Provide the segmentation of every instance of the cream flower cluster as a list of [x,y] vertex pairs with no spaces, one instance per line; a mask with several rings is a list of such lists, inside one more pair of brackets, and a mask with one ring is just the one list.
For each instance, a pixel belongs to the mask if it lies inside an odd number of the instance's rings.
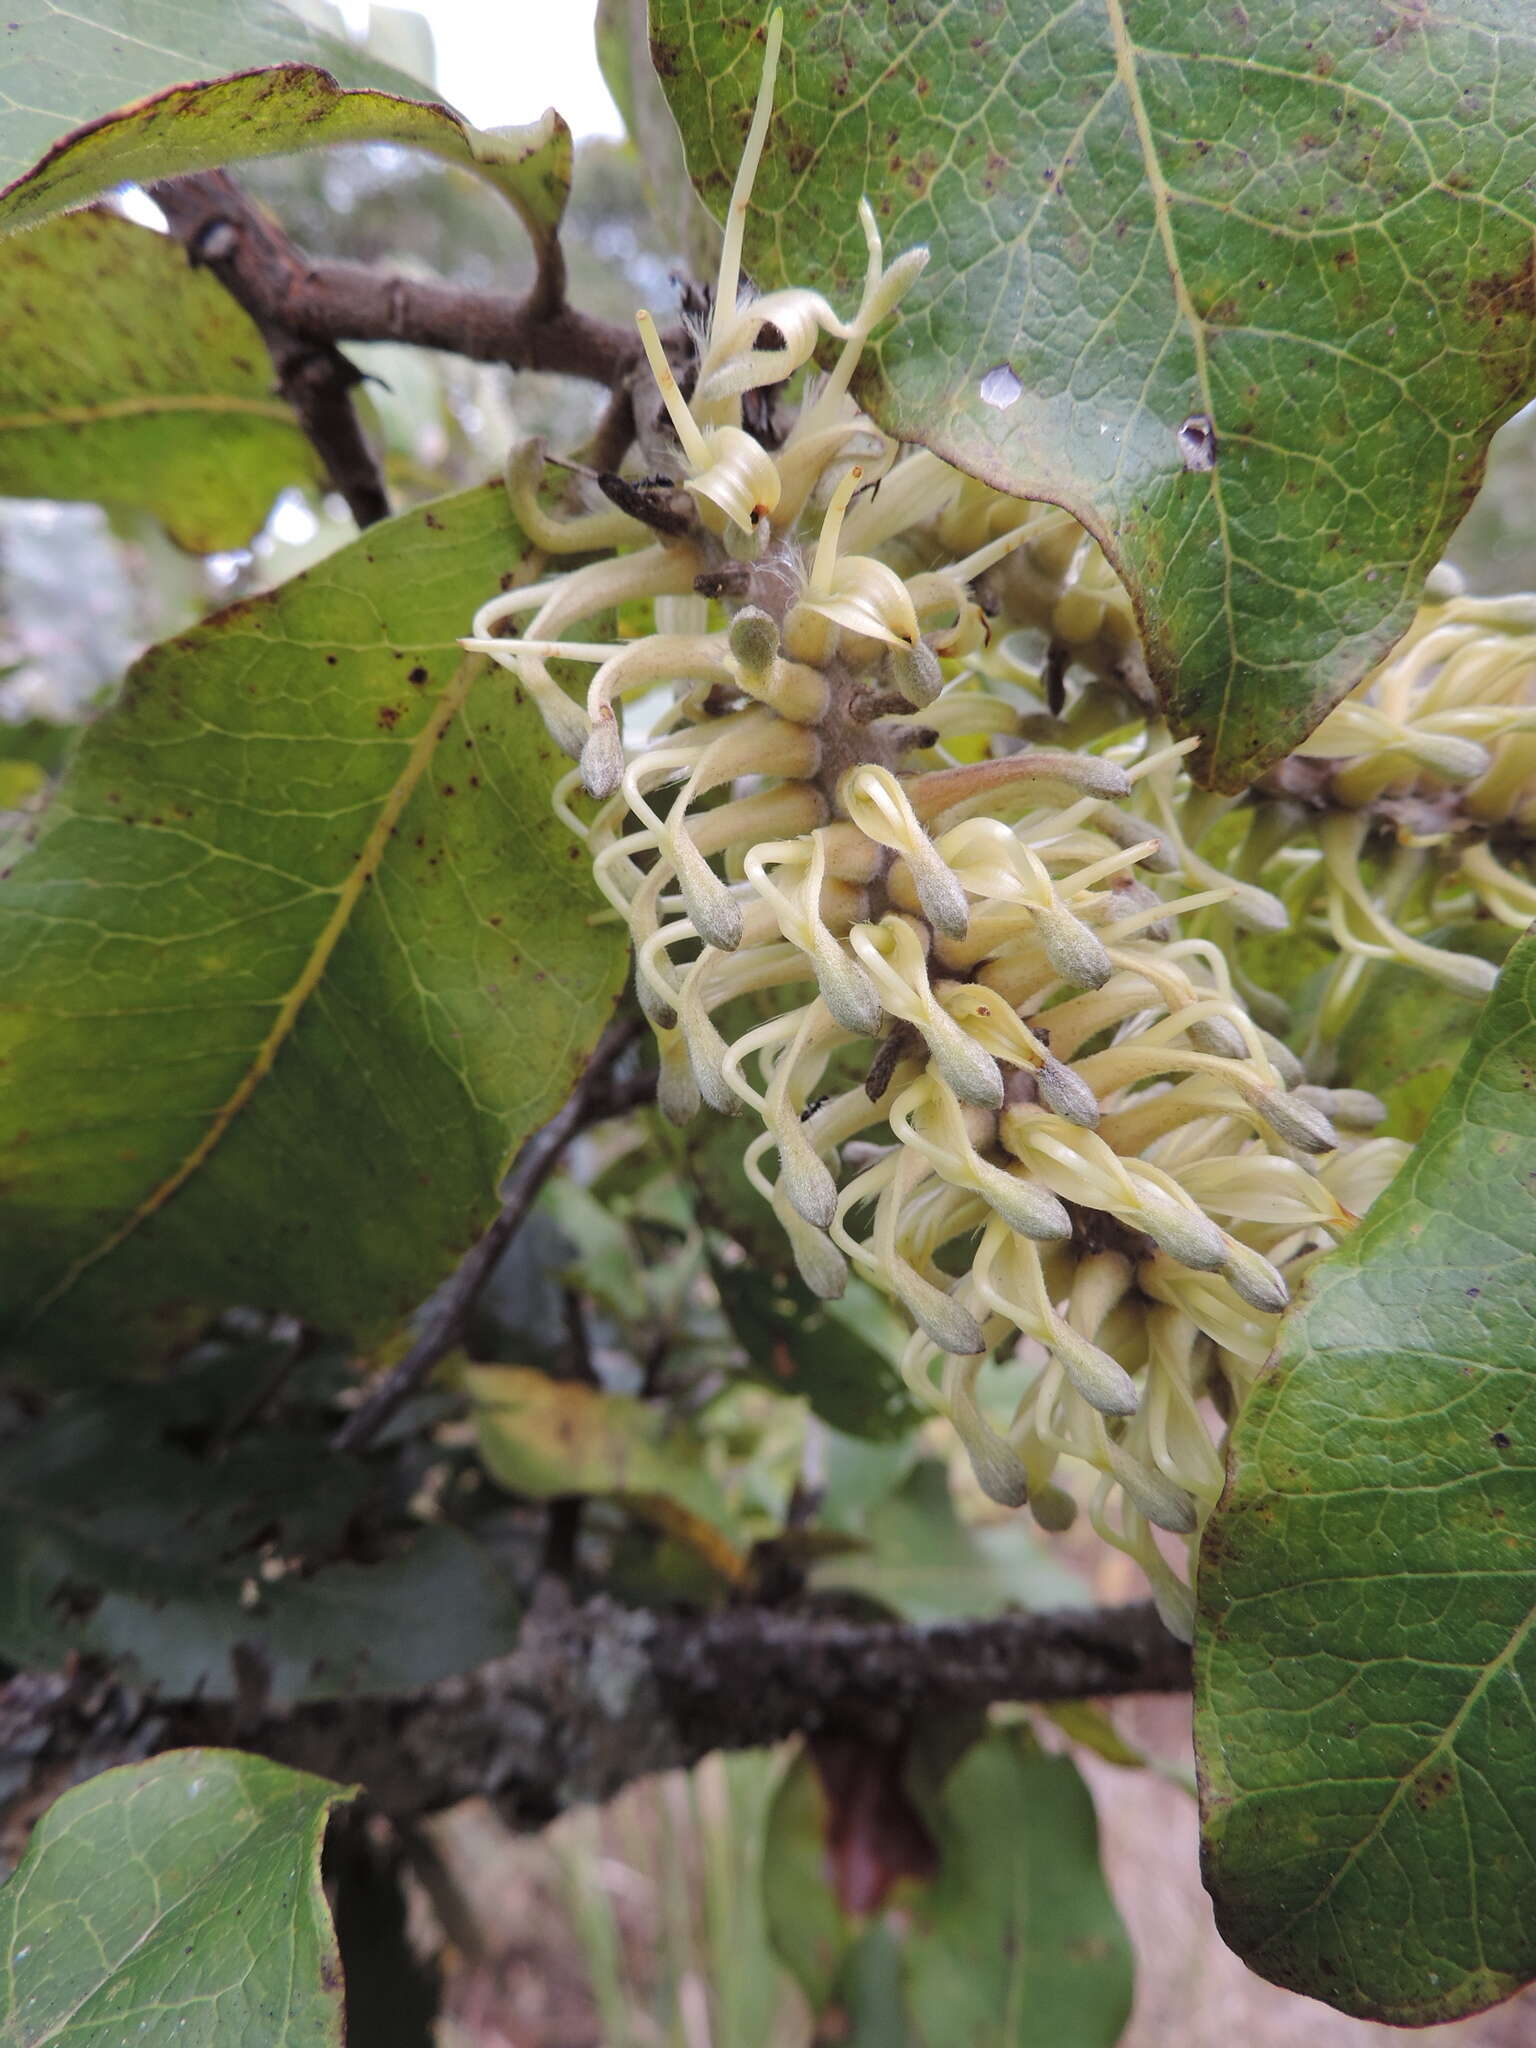
[[1464,594],[1455,576],[1442,567],[1408,635],[1362,687],[1330,714],[1298,751],[1326,768],[1326,811],[1316,825],[1318,856],[1314,863],[1292,860],[1287,896],[1297,916],[1322,919],[1340,954],[1318,1012],[1317,1058],[1360,1000],[1374,963],[1396,961],[1473,997],[1490,989],[1497,969],[1485,957],[1425,942],[1425,934],[1482,916],[1519,933],[1536,917],[1530,856],[1536,836],[1536,597],[1477,598]]
[[[902,452],[857,411],[849,387],[862,347],[923,267],[923,250],[886,264],[871,209],[859,206],[869,260],[860,304],[845,321],[815,292],[738,293],[742,223],[767,124],[779,30],[773,22],[762,94],[731,207],[714,306],[687,397],[648,315],[640,332],[679,450],[665,523],[610,507],[560,518],[540,502],[541,451],[518,450],[507,479],[525,531],[542,550],[603,557],[491,599],[465,642],[513,671],[577,766],[558,787],[557,811],[591,851],[595,883],[633,934],[638,998],[657,1035],[665,1114],[750,1113],[744,1163],[780,1220],[807,1286],[834,1298],[856,1270],[904,1307],[913,1328],[902,1369],[919,1398],[951,1419],[986,1493],[1060,1529],[1083,1498],[1098,1530],[1141,1563],[1170,1625],[1188,1633],[1191,1606],[1180,1554],[1220,1492],[1222,1435],[1264,1363],[1297,1272],[1357,1219],[1402,1161],[1403,1145],[1369,1135],[1381,1105],[1356,1091],[1310,1087],[1295,1056],[1255,1020],[1220,937],[1234,925],[1278,930],[1289,912],[1267,883],[1262,809],[1235,869],[1198,850],[1227,805],[1190,788],[1171,738],[1145,710],[1145,674],[1126,596],[1092,541],[1064,513],[999,497],[924,452]],[[1515,809],[1527,802],[1525,726],[1463,720],[1454,665],[1466,657],[1454,604],[1400,659],[1419,662],[1406,694],[1386,686],[1335,713],[1312,742],[1351,784],[1319,826],[1311,858],[1335,872],[1328,833],[1353,831],[1388,731],[1387,761],[1454,777]],[[800,411],[771,451],[743,425],[746,395],[795,379]],[[655,629],[619,640],[577,641],[572,631],[617,611]],[[1380,927],[1348,898],[1338,943],[1374,947]],[[1016,628],[1046,634],[1044,677],[1017,655]],[[551,673],[556,659],[593,669],[581,703]],[[1069,661],[1092,679],[1060,721],[1061,677]],[[1467,881],[1516,901],[1525,881]],[[813,351],[841,343],[818,378]]]

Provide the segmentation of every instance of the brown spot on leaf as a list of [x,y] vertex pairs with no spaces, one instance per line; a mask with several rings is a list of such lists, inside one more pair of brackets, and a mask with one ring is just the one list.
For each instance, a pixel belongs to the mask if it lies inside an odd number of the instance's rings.
[[1449,1764],[1443,1765],[1431,1774],[1421,1778],[1413,1788],[1412,1797],[1415,1805],[1422,1811],[1439,1802],[1453,1789],[1455,1782],[1455,1772]]
[[1517,270],[1470,280],[1466,289],[1467,308],[1473,319],[1487,319],[1494,327],[1501,326],[1506,317],[1517,316],[1528,320],[1536,318],[1536,246],[1533,247]]

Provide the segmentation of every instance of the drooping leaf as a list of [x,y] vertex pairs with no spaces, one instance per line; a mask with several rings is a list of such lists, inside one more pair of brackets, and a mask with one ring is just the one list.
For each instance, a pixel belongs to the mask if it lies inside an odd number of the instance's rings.
[[862,1520],[860,1551],[830,1558],[815,1567],[811,1582],[819,1592],[860,1593],[913,1622],[992,1617],[1016,1606],[1039,1610],[1090,1604],[1088,1589],[1076,1572],[1060,1561],[1019,1516],[980,1524],[965,1524],[956,1513],[945,1466],[931,1457],[916,1465],[897,1492],[880,1501]]
[[[1102,539],[1136,600],[1152,671],[1180,729],[1202,736],[1201,773],[1219,787],[1239,787],[1294,746],[1406,626],[1420,585],[1476,487],[1488,438],[1536,383],[1536,294],[1530,285],[1536,155],[1522,111],[1536,89],[1536,51],[1523,10],[1506,0],[1402,12],[1365,0],[1217,9],[1185,0],[964,0],[944,8],[796,8],[788,18],[775,121],[747,229],[748,262],[765,288],[804,282],[849,305],[866,261],[853,201],[867,192],[891,252],[926,243],[931,263],[878,344],[865,401],[889,431],[924,443],[1001,488],[1066,504]],[[723,0],[653,0],[654,53],[702,195],[722,215],[762,67],[761,17]]]
[[343,2036],[340,1961],[320,1879],[320,1848],[328,1811],[351,1794],[333,1783],[236,1752],[190,1749],[100,1774],[62,1796],[39,1821],[22,1864],[0,1892],[0,1947],[10,1964],[0,1988],[0,2043],[5,2048],[38,2048],[67,2041],[69,2048],[122,2048],[126,2042],[157,2041],[206,2048],[243,2041],[286,2048],[341,2048]]
[[12,0],[0,101],[0,230],[20,227],[127,181],[147,182],[218,164],[334,143],[380,141],[414,144],[484,175],[516,208],[537,245],[546,245],[559,221],[570,185],[572,138],[553,110],[525,128],[479,131],[434,99],[432,88],[307,23],[278,0],[221,0],[189,10],[169,0],[96,0],[85,13],[57,8],[48,0]]
[[0,1297],[12,1353],[111,1373],[233,1303],[281,1309],[366,1343],[422,1299],[488,1218],[498,1177],[516,1144],[563,1100],[606,1016],[624,967],[618,938],[589,921],[594,902],[575,845],[548,810],[560,762],[519,692],[455,646],[474,609],[517,564],[523,546],[498,484],[390,520],[276,591],[239,603],[143,657],[115,708],[86,733],[42,820],[0,860]]
[[1257,1972],[1353,2014],[1416,2026],[1482,2009],[1536,1976],[1536,1737],[1532,1559],[1536,1552],[1536,1379],[1532,1376],[1531,1305],[1536,1289],[1536,939],[1524,939],[1509,958],[1456,1077],[1409,1162],[1356,1234],[1316,1268],[1285,1329],[1276,1369],[1260,1385],[1235,1429],[1228,1489],[1207,1530],[1198,1581],[1202,1616],[1196,1643],[1197,1734],[1203,1774],[1209,1883],[1224,1937]]
[[327,1449],[322,1412],[313,1429],[270,1425],[251,1430],[222,1450],[210,1444],[236,1363],[255,1374],[256,1361],[218,1362],[160,1387],[78,1393],[0,1448],[0,1657],[24,1668],[51,1668],[80,1653],[170,1697],[233,1698],[256,1692],[276,1707],[297,1700],[400,1691],[465,1671],[508,1648],[519,1612],[511,1588],[475,1541],[448,1524],[414,1525],[382,1494],[378,1474]]
[[575,1494],[614,1497],[701,1555],[727,1580],[741,1580],[745,1571],[736,1518],[704,1461],[701,1439],[658,1405],[513,1366],[477,1366],[464,1369],[463,1380],[474,1407],[481,1455],[492,1476],[516,1492],[540,1499]]
[[770,1938],[819,2014],[843,2029],[835,2038],[900,2043],[906,2048],[1036,2048],[1112,2048],[1126,2022],[1131,1996],[1131,1952],[1098,1863],[1096,1822],[1089,1793],[1069,1758],[1044,1756],[1023,1728],[995,1728],[967,1750],[925,1801],[939,1858],[931,1883],[905,1877],[882,1916],[850,1911],[830,1882],[831,1802],[806,1755],[795,1760],[776,1793],[764,1849],[763,1888]]
[[262,524],[278,490],[317,477],[318,461],[285,402],[274,393],[272,364],[252,322],[208,274],[192,270],[178,244],[107,212],[82,210],[0,243],[0,293],[7,310],[7,345],[0,359],[0,491],[16,496],[84,499],[149,509],[183,547],[202,552],[243,545]]

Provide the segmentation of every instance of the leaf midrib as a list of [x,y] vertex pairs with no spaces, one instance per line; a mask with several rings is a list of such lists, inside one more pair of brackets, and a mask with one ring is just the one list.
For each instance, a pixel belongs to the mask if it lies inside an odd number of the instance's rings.
[[88,405],[61,405],[47,410],[0,415],[0,434],[81,425],[92,425],[120,419],[154,418],[167,414],[232,414],[245,415],[292,426],[295,420],[291,409],[280,400],[248,396],[191,393],[150,395],[99,401]]
[[200,1139],[179,1162],[98,1245],[79,1256],[50,1291],[34,1304],[27,1325],[36,1324],[70,1292],[88,1270],[115,1251],[201,1169],[274,1066],[311,996],[315,992],[364,892],[382,862],[394,828],[486,662],[483,656],[466,656],[443,691],[432,714],[412,744],[402,771],[390,788],[348,874],[336,892],[337,899],[300,972],[282,1000],[274,1020],[237,1083],[213,1115]]

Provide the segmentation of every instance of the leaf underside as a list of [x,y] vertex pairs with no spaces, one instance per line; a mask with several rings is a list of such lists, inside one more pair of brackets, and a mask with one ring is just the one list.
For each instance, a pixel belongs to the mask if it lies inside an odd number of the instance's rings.
[[[926,243],[931,262],[877,345],[864,399],[880,424],[1006,490],[1067,505],[1102,540],[1131,589],[1157,685],[1180,732],[1199,734],[1202,779],[1236,789],[1291,750],[1406,627],[1422,581],[1479,484],[1487,440],[1536,382],[1536,145],[1530,134],[1536,55],[1529,9],[1503,0],[1439,11],[1346,0],[1258,8],[1157,0],[970,0],[944,7],[872,8],[810,0],[789,10],[773,126],[747,226],[747,260],[764,287],[806,283],[849,305],[866,260],[852,201],[867,192],[890,252]],[[653,49],[702,196],[723,215],[761,70],[761,25],[725,0],[652,0]],[[1215,467],[1199,466],[1206,422],[1215,433]]]
[[0,1294],[11,1355],[102,1373],[175,1344],[216,1310],[236,1303],[287,1311],[363,1342],[382,1333],[428,1293],[487,1220],[498,1178],[516,1144],[565,1098],[610,1010],[625,964],[618,934],[590,922],[595,903],[579,848],[549,811],[550,786],[564,765],[511,680],[456,646],[475,608],[512,572],[524,547],[498,483],[391,520],[276,591],[235,604],[139,661],[117,705],[87,733],[42,820],[0,856]]
[[3,26],[4,62],[0,82],[0,230],[21,227],[127,181],[146,182],[243,159],[339,143],[380,142],[415,144],[483,174],[516,208],[536,241],[546,241],[560,218],[571,181],[571,138],[565,124],[553,112],[525,128],[488,133],[473,129],[418,80],[311,26],[277,0],[225,0],[189,9],[168,0],[96,0],[87,13],[64,11],[47,0],[14,0]]
[[280,489],[319,478],[317,460],[284,401],[274,393],[272,367],[255,326],[211,276],[191,268],[177,243],[104,211],[81,211],[0,243],[0,292],[7,314],[6,348],[0,359],[0,491],[12,496],[88,500],[152,511],[182,547],[204,553],[241,546],[259,529]]
[[1457,1075],[1407,1165],[1358,1232],[1316,1269],[1286,1325],[1275,1371],[1261,1383],[1234,1432],[1228,1490],[1206,1532],[1199,1579],[1195,1712],[1204,1783],[1208,1881],[1224,1937],[1254,1970],[1350,2013],[1408,2026],[1455,2018],[1507,1997],[1536,1973],[1536,1715],[1536,1379],[1532,1372],[1532,1305],[1536,1298],[1536,938],[1523,939],[1510,957]]

